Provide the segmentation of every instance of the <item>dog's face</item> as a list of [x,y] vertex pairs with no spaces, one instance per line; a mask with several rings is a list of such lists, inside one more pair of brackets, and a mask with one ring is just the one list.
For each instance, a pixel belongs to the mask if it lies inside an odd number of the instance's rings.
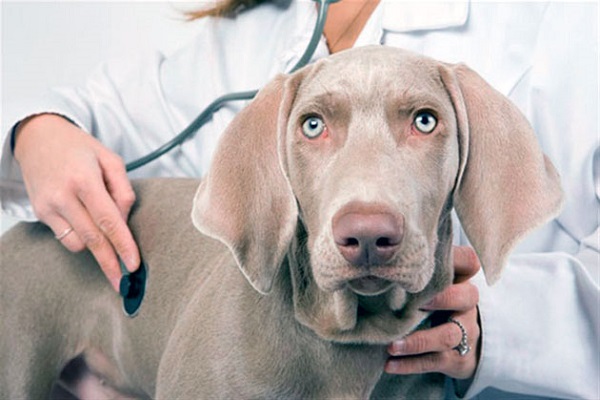
[[561,195],[556,172],[540,151],[530,127],[514,106],[467,68],[449,66],[412,53],[384,47],[370,47],[343,52],[305,68],[292,75],[277,77],[232,123],[222,138],[211,168],[196,196],[192,218],[199,230],[227,243],[246,278],[258,292],[268,293],[285,256],[290,260],[296,318],[325,339],[344,342],[386,343],[411,331],[426,315],[418,307],[449,284],[452,278],[450,209],[455,206],[465,230],[478,253],[489,281],[495,281],[512,245],[520,236],[558,211]]
[[395,290],[394,299],[405,298],[404,292],[420,293],[431,280],[436,264],[451,274],[447,260],[436,260],[436,250],[439,240],[449,241],[451,237],[438,237],[439,223],[447,217],[452,192],[459,171],[459,149],[456,117],[450,97],[438,74],[430,73],[436,66],[417,62],[407,54],[374,52],[356,62],[350,54],[343,54],[318,67],[299,84],[288,121],[285,137],[285,165],[308,235],[308,246],[314,279],[321,290],[331,292],[348,289],[360,296],[374,296]]

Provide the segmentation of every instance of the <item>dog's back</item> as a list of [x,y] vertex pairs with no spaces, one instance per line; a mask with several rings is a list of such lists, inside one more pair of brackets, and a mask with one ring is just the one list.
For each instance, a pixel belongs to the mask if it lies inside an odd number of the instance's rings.
[[[148,268],[149,275],[147,293],[138,316],[132,319],[123,314],[121,296],[114,292],[89,252],[71,254],[55,239],[50,229],[39,223],[20,223],[1,237],[0,242],[1,259],[0,270],[0,380],[0,398],[13,398],[22,394],[26,398],[44,398],[67,361],[82,354],[90,368],[118,387],[139,386],[152,393],[160,358],[181,307],[195,286],[191,282],[202,282],[203,262],[211,266],[210,255],[227,253],[225,247],[202,236],[193,228],[189,217],[193,195],[199,182],[190,179],[174,180],[157,180],[135,182],[138,201],[131,215],[130,225]],[[119,369],[136,371],[124,381]]]

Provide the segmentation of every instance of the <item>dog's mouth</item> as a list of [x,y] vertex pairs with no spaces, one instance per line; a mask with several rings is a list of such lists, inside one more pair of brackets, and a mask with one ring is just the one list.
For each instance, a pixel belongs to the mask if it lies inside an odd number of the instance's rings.
[[370,275],[348,281],[348,287],[354,292],[359,295],[366,296],[376,296],[380,294],[384,293],[391,289],[394,283],[388,280],[374,276]]

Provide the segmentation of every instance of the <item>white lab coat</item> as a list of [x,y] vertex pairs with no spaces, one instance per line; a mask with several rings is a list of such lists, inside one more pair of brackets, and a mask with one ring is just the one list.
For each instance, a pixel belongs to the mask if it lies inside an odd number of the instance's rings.
[[[382,44],[410,49],[447,62],[465,62],[519,106],[536,129],[543,148],[560,171],[566,194],[565,209],[557,219],[532,233],[511,258],[499,283],[488,288],[480,275],[474,279],[480,290],[480,308],[483,332],[481,361],[466,397],[496,398],[508,395],[497,390],[546,397],[600,399],[600,301],[599,292],[600,248],[599,227],[600,205],[598,166],[593,164],[594,152],[600,151],[598,119],[598,3],[489,3],[485,2],[421,3],[383,1],[369,20],[355,45]],[[314,2],[299,0],[286,7],[279,3],[262,5],[234,19],[206,19],[194,22],[202,27],[195,41],[168,57],[158,54],[142,55],[135,63],[130,59],[101,66],[83,87],[58,89],[31,106],[29,114],[52,112],[64,115],[130,161],[162,145],[182,129],[212,100],[223,93],[259,88],[277,73],[289,70],[301,56],[312,32],[316,15]],[[195,138],[130,176],[201,176],[207,169],[218,137],[243,104],[232,104],[221,109]],[[34,219],[19,169],[11,154],[9,132],[4,144],[0,172],[0,201],[3,211],[23,219]],[[327,48],[323,39],[313,58],[326,57]]]

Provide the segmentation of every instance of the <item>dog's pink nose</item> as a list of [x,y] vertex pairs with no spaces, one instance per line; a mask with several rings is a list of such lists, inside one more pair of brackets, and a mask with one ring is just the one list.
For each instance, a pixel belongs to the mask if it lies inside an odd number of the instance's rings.
[[334,240],[342,256],[354,266],[375,266],[384,264],[391,259],[399,247],[403,237],[404,229],[404,220],[402,216],[393,214],[389,212],[382,212],[375,210],[370,210],[368,206],[363,207],[353,207],[340,210],[333,219],[333,230]]

